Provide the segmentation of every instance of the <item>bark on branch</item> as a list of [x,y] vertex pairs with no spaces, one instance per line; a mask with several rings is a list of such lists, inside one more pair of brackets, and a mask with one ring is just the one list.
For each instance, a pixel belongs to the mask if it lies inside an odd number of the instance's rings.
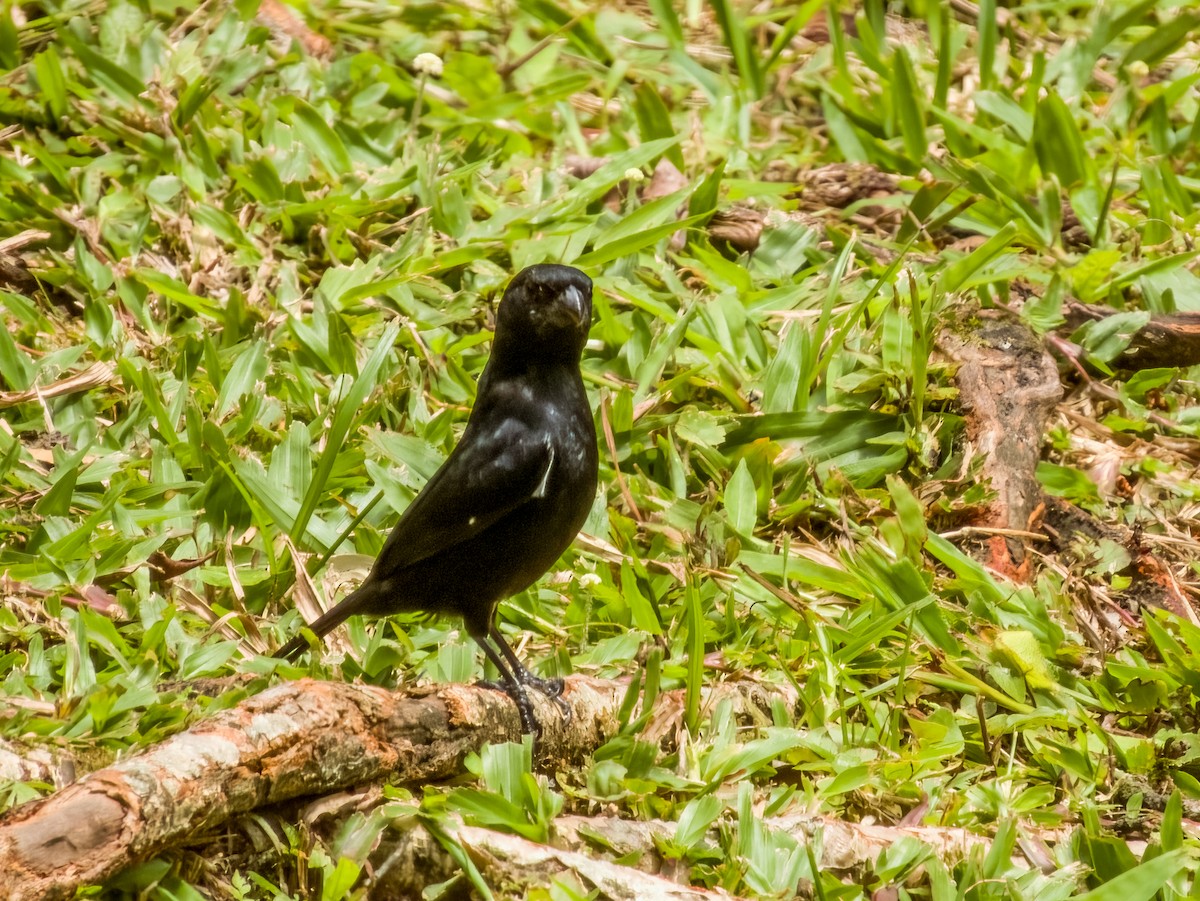
[[[984,457],[982,475],[996,492],[996,499],[984,513],[978,525],[1005,530],[1027,530],[1042,496],[1035,472],[1050,415],[1063,394],[1055,362],[1025,326],[980,315],[982,321],[970,336],[944,332],[938,342],[941,348],[959,367],[956,379],[967,424],[967,434],[976,451]],[[999,537],[989,545],[992,567],[1013,575],[1024,559],[1023,545]]]

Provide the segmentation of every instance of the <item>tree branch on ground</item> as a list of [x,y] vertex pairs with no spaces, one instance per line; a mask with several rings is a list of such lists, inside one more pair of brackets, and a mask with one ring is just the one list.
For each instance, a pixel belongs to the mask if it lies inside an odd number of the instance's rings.
[[[267,690],[133,757],[93,773],[50,797],[20,807],[0,819],[0,896],[12,899],[67,898],[80,886],[101,882],[196,832],[263,806],[385,778],[396,783],[424,783],[460,774],[464,757],[486,744],[521,739],[516,708],[504,694],[475,686],[447,685],[412,694],[368,686],[301,679]],[[563,697],[572,713],[565,721],[553,704],[538,695],[535,700],[543,730],[537,752],[547,767],[586,758],[616,732],[628,683],[574,676],[567,679]],[[708,706],[729,698],[739,719],[767,723],[771,704],[782,696],[794,708],[797,699],[792,689],[739,681],[705,688],[704,701]],[[646,732],[662,737],[681,727],[684,705],[679,692],[667,692],[658,697]]]
[[[1018,530],[1029,529],[1043,494],[1035,475],[1049,418],[1063,393],[1057,368],[1041,343],[1024,324],[999,320],[982,312],[983,321],[970,336],[944,332],[939,341],[942,351],[959,366],[956,380],[967,421],[967,435],[975,453],[983,457],[982,474],[996,493],[996,498],[975,525]],[[1021,542],[1000,536],[989,542],[989,563],[998,571],[1018,578],[1026,557]]]

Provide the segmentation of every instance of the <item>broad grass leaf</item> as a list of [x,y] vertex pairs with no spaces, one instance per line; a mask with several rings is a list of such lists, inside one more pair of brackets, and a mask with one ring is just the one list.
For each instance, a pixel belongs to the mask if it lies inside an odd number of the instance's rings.
[[1183,847],[1155,857],[1121,873],[1100,886],[1077,897],[1076,901],[1150,901],[1167,882],[1185,869],[1189,860],[1189,851]]
[[753,478],[750,474],[744,458],[738,464],[725,489],[724,496],[725,509],[731,526],[739,535],[746,536],[752,535],[757,519],[757,494]]
[[914,168],[919,169],[922,165],[928,149],[921,98],[921,90],[909,54],[903,46],[896,46],[894,53],[894,83],[891,87],[892,99],[898,114],[900,129],[906,153]]
[[[660,94],[657,86],[649,82],[643,82],[637,86],[634,92],[634,110],[643,141],[676,138],[676,132],[670,113]],[[678,142],[665,150],[665,155],[681,172],[685,170],[686,164]]]
[[1088,155],[1075,115],[1058,94],[1052,90],[1039,102],[1034,123],[1033,143],[1042,172],[1055,175],[1064,186],[1071,187],[1081,183],[1093,183],[1097,181],[1094,165]]
[[1018,232],[1016,224],[1010,223],[1000,229],[983,244],[966,256],[950,264],[941,272],[938,282],[941,290],[950,293],[960,290],[968,280],[1007,249]]
[[285,114],[295,129],[297,136],[304,145],[308,147],[331,175],[344,176],[349,172],[353,165],[349,154],[341,139],[318,111],[298,97],[291,97],[290,115]]

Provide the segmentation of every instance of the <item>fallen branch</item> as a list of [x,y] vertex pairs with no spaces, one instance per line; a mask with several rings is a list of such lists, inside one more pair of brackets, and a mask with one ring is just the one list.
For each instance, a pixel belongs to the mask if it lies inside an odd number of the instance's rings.
[[[1130,337],[1129,344],[1114,363],[1120,368],[1134,370],[1186,367],[1200,363],[1200,312],[1186,311],[1177,313],[1154,315]],[[1099,321],[1122,311],[1109,307],[1072,302],[1065,306],[1064,313],[1068,326],[1074,329],[1089,321]]]
[[[1122,572],[1132,580],[1125,591],[1113,593],[1113,599],[1120,603],[1122,610],[1138,611],[1144,607],[1159,607],[1195,624],[1200,624],[1200,619],[1169,565],[1144,544],[1139,533],[1123,526],[1105,524],[1083,509],[1062,498],[1046,496],[1042,528],[1050,538],[1057,552],[1086,560],[1090,553],[1088,545],[1103,540],[1107,540],[1126,548],[1133,564]],[[1088,586],[1094,594],[1109,594],[1098,586]]]
[[[819,854],[817,865],[821,870],[854,871],[873,863],[897,842],[914,839],[928,846],[932,854],[950,866],[966,858],[976,849],[985,855],[992,849],[992,837],[956,827],[852,823],[829,816],[796,813],[766,818],[762,821],[769,829],[787,834],[803,845],[811,845]],[[582,851],[595,848],[595,843],[587,838],[588,834],[604,836],[611,854],[623,857],[639,856],[639,866],[653,866],[656,873],[669,864],[661,855],[662,842],[675,836],[679,824],[662,821],[633,821],[599,817],[562,816],[555,819],[556,844],[569,850]],[[1012,856],[1013,865],[1041,869],[1046,859],[1039,851],[1046,844],[1052,845],[1069,838],[1070,829],[1037,829],[1021,832]],[[709,829],[708,840],[714,846],[718,846],[720,826],[715,825]],[[1137,853],[1145,850],[1145,843],[1131,842],[1130,849]]]
[[[661,852],[677,834],[678,824],[659,820],[639,821],[614,817],[565,815],[555,818],[549,846],[463,824],[453,817],[442,821],[442,827],[469,855],[487,883],[521,888],[544,887],[551,879],[575,876],[578,883],[600,886],[602,881],[617,877],[618,884],[636,888],[638,896],[691,897],[691,868],[685,861],[669,858]],[[849,823],[829,816],[793,814],[763,819],[763,824],[772,831],[785,833],[802,845],[814,848],[819,870],[851,873],[875,864],[879,857],[898,842],[915,839],[928,847],[931,856],[951,866],[975,852],[986,856],[992,849],[992,838],[963,828]],[[397,815],[371,855],[372,895],[415,897],[432,881],[448,880],[459,869],[448,851],[425,829],[412,806],[413,816]],[[1070,839],[1071,829],[1022,828],[1011,857],[1014,867],[1036,870],[1055,867],[1049,847]],[[722,825],[713,824],[705,837],[709,849],[720,849]],[[1130,842],[1130,851],[1139,855],[1145,850],[1145,842]],[[612,897],[635,897],[628,892],[619,892]]]
[[520,837],[477,827],[461,826],[454,835],[489,884],[511,886],[523,891],[545,887],[555,880],[571,879],[586,890],[597,889],[602,898],[644,901],[681,901],[685,899],[730,899],[735,897],[720,889],[702,889],[680,884],[672,880],[599,858],[595,854],[568,850],[540,844]]
[[[1055,363],[1035,336],[1022,324],[986,318],[972,336],[943,333],[938,344],[959,367],[956,379],[967,424],[967,435],[984,460],[982,474],[996,493],[996,499],[974,525],[1013,530],[1028,530],[1043,496],[1035,474],[1050,414],[1061,397],[1062,387]],[[998,535],[990,544],[990,564],[999,571],[1019,578],[1024,555],[1021,543]]]
[[[20,807],[0,819],[0,897],[14,899],[67,898],[80,886],[102,882],[133,863],[149,858],[190,835],[261,806],[386,778],[399,783],[424,783],[459,774],[464,756],[488,743],[519,739],[519,721],[514,704],[500,692],[464,685],[447,685],[419,694],[393,693],[379,687],[303,680],[274,687],[116,765],[100,770],[47,798]],[[572,711],[567,722],[547,700],[535,695],[538,717],[544,730],[538,751],[545,764],[583,759],[615,733],[627,684],[575,676],[568,678],[563,696]],[[730,698],[735,716],[769,721],[770,704],[788,690],[744,682],[713,686],[705,692],[706,705]],[[677,691],[659,696],[651,723],[665,737],[684,708]]]
[[328,38],[311,30],[297,11],[279,0],[263,0],[257,11],[257,19],[268,27],[277,37],[285,41],[296,40],[308,55],[327,60],[333,56],[333,46]]
[[[987,561],[993,570],[1020,581],[1028,577],[1023,544],[1016,540],[1016,534],[1034,527],[1042,529],[1059,552],[1076,553],[1077,538],[1107,539],[1126,547],[1134,561],[1126,606],[1137,608],[1135,602],[1164,608],[1195,623],[1200,621],[1170,568],[1147,549],[1132,530],[1106,526],[1085,511],[1064,500],[1044,495],[1035,474],[1051,411],[1062,395],[1058,370],[1044,347],[1023,324],[987,319],[974,337],[943,333],[939,346],[960,366],[956,378],[967,423],[967,434],[983,458],[982,473],[998,496],[974,525],[992,529],[995,534],[989,539]],[[1070,359],[1091,386],[1105,389],[1089,377],[1078,356],[1067,352],[1064,340],[1050,334],[1046,340]],[[1097,309],[1074,303],[1072,310],[1097,316]]]
[[75,780],[75,760],[67,751],[48,747],[27,747],[22,743],[6,739],[0,739],[0,780],[19,782],[39,782],[61,787]]

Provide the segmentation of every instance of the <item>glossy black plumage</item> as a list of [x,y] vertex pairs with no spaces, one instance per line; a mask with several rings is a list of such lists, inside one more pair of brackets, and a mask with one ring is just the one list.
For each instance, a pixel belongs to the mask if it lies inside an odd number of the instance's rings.
[[[497,603],[535,583],[572,542],[592,506],[597,484],[598,458],[595,430],[579,367],[591,320],[592,281],[580,271],[564,265],[544,264],[525,268],[511,281],[499,305],[491,356],[479,380],[476,401],[460,442],[403,514],[362,585],[308,627],[321,638],[352,615],[424,611],[461,616],[466,628],[501,674],[505,689],[517,703],[525,732],[537,730],[525,686],[533,686],[556,699],[562,683],[539,680],[521,664],[494,624]],[[309,646],[301,635],[283,646],[276,656],[293,658]]]

